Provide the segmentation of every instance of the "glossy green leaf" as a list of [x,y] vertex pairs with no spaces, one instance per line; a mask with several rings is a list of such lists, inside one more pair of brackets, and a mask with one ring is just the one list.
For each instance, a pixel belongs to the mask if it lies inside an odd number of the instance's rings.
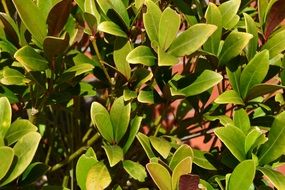
[[210,36],[203,46],[205,51],[212,53],[216,55],[218,54],[219,47],[222,33],[222,17],[221,13],[219,9],[215,4],[210,2],[206,11],[205,16],[207,24],[212,24],[217,26],[217,30],[214,32],[212,36]]
[[220,74],[210,70],[206,70],[202,72],[202,73],[193,83],[186,87],[181,89],[177,90],[174,89],[172,92],[173,95],[178,95],[193,96],[201,93],[205,91],[206,91],[219,83],[223,78]]
[[238,55],[239,55],[249,42],[249,41],[253,36],[250,34],[242,32],[241,32],[234,31],[230,33],[225,40],[223,47],[219,56],[220,64],[220,65],[224,65],[229,63],[229,61]]
[[211,163],[207,158],[207,155],[211,155],[207,153],[196,149],[193,149],[194,155],[194,157],[193,162],[200,167],[208,170],[217,170]]
[[245,140],[245,135],[242,130],[234,126],[229,126],[225,127],[216,128],[215,133],[218,137],[226,146],[230,151],[239,161],[243,161],[245,158],[244,144]]
[[9,68],[10,67],[4,67],[3,72],[3,78],[1,79],[1,83],[7,85],[25,85],[30,82],[30,80],[26,78],[25,77],[22,73],[17,70]]
[[137,116],[131,121],[130,125],[130,129],[129,136],[123,148],[123,152],[126,153],[132,144],[140,128],[142,119],[144,118]]
[[41,177],[48,171],[49,167],[49,166],[43,163],[39,162],[35,162],[35,163],[30,164],[27,168],[22,175],[20,184],[22,185],[26,185],[30,184],[34,182]]
[[215,99],[215,102],[219,104],[229,104],[244,105],[244,103],[242,99],[239,95],[235,90],[227,90]]
[[131,109],[131,104],[129,103],[125,103],[122,95],[120,98],[115,99],[115,100],[110,111],[110,118],[112,123],[114,135],[116,142],[119,142],[125,134],[129,125]]
[[88,63],[84,63],[80,64],[73,66],[63,72],[66,73],[74,73],[74,76],[77,76],[82,74],[86,74],[94,69],[94,66]]
[[163,50],[167,50],[170,46],[173,41],[176,37],[180,26],[180,16],[172,9],[168,7],[163,12],[160,19],[159,25],[158,36],[158,40],[159,44],[162,49]]
[[94,166],[98,161],[94,152],[92,148],[89,148],[86,153],[87,154],[84,154],[78,159],[76,167],[76,178],[78,186],[82,189],[80,190],[86,190],[86,181],[88,173],[92,166]]
[[260,167],[262,168],[258,168],[258,170],[262,172],[269,180],[278,190],[281,190],[285,189],[285,176],[281,173],[270,168]]
[[262,135],[262,131],[257,127],[253,128],[247,135],[245,141],[245,152],[248,153],[252,148],[256,148],[254,146],[256,143],[258,139]]
[[100,23],[101,17],[101,16],[97,9],[96,4],[94,0],[83,0],[85,1],[84,4],[84,10],[85,12],[90,14],[96,18],[96,24],[99,23]]
[[[0,161],[1,165],[0,170],[0,180],[6,175],[10,168],[10,167],[12,164],[14,157],[14,152],[12,148],[5,146],[1,147],[0,148]],[[0,181],[0,185],[1,187],[1,183]]]
[[256,53],[256,52],[258,45],[258,33],[257,29],[256,24],[252,17],[245,13],[244,12],[245,24],[246,28],[246,32],[253,35],[253,37],[249,42],[246,51],[247,59],[250,60],[253,58]]
[[151,144],[156,151],[165,159],[167,158],[170,152],[171,148],[170,143],[161,137],[156,137],[152,136],[150,137],[149,138],[149,139],[151,143]]
[[221,12],[223,23],[223,27],[226,29],[232,29],[230,28],[234,27],[233,23],[237,24],[236,17],[237,19],[237,15],[236,15],[239,9],[241,2],[241,0],[229,0],[229,1],[222,3],[219,7],[220,12]]
[[191,173],[192,167],[192,158],[190,157],[186,157],[186,158],[179,162],[174,169],[172,175],[172,189],[177,189],[177,187],[180,177],[183,175]]
[[118,25],[111,21],[103,21],[105,22],[101,22],[98,26],[98,30],[106,33],[111,34],[115,36],[126,38],[127,38],[127,35]]
[[258,3],[258,12],[259,22],[261,26],[263,25],[266,19],[265,20],[266,16],[266,9],[268,6],[268,0],[259,0]]
[[165,52],[159,48],[158,49],[158,65],[161,66],[172,66],[178,63],[179,61],[180,60],[176,57],[170,54]]
[[276,91],[281,89],[285,89],[285,87],[281,85],[266,84],[264,83],[262,84],[258,84],[252,87],[249,91],[247,95],[246,100],[250,100],[263,95],[270,93],[276,92]]
[[223,126],[234,125],[233,121],[232,120],[229,116],[223,115],[212,115],[214,116],[206,114],[205,113],[204,118],[207,120],[212,121],[219,120],[219,121]]
[[107,156],[109,163],[111,167],[115,166],[116,164],[123,160],[123,150],[121,149],[122,148],[116,145],[115,145],[108,146],[110,145],[104,145],[103,147]]
[[154,158],[152,157],[156,157],[155,156],[151,148],[151,146],[150,141],[148,137],[142,133],[139,132],[136,136],[137,138],[144,150],[149,159]]
[[0,44],[1,52],[6,52],[10,54],[11,55],[13,55],[17,50],[17,49],[11,42],[7,41],[0,41]]
[[168,51],[171,54],[178,57],[180,56],[189,55],[193,53],[199,49],[215,31],[217,28],[217,26],[208,24],[197,24],[193,26],[192,26],[185,31],[176,38],[171,45]]
[[242,97],[245,98],[250,88],[257,84],[261,83],[266,76],[269,69],[269,54],[267,50],[265,50],[261,52],[256,54],[252,59],[246,66],[242,72],[241,74],[240,83],[240,89]]
[[242,108],[235,110],[233,115],[233,119],[235,126],[239,128],[243,131],[246,136],[250,128],[251,127],[249,118],[247,112]]
[[146,31],[149,38],[151,42],[155,41],[158,42],[159,26],[161,15],[162,13],[159,7],[151,0],[146,0],[147,11],[144,15],[143,13],[143,20]]
[[270,56],[270,58],[272,58],[277,55],[281,53],[285,50],[285,29],[282,29],[282,30],[276,33],[273,33],[273,34],[266,43],[262,46],[262,50],[268,49]]
[[285,134],[285,112],[283,112],[276,116],[276,117],[269,132],[268,140],[265,144],[260,147],[258,156],[260,164],[267,164],[275,160],[285,153],[285,140],[284,142]]
[[37,131],[37,127],[30,122],[29,120],[19,119],[15,121],[14,121],[11,125],[6,134],[5,139],[8,145],[10,145],[14,143],[20,139],[21,138],[28,133],[33,131]]
[[193,151],[191,147],[185,144],[182,145],[176,150],[171,159],[169,163],[169,166],[171,170],[175,170],[174,169],[177,165],[179,163],[184,159],[188,157],[191,157],[193,160],[194,155]]
[[115,65],[119,72],[120,72],[127,78],[125,79],[129,79],[131,75],[131,68],[127,60],[126,59],[127,56],[132,50],[133,49],[129,40],[121,38],[116,38],[114,45],[114,49],[113,56]]
[[104,106],[97,102],[93,102],[91,106],[91,118],[92,122],[97,128],[100,133],[103,137],[105,139],[110,142],[112,142],[115,140],[114,137],[113,128],[109,113],[108,112]]
[[234,91],[235,90],[240,96],[240,79],[241,71],[241,67],[236,68],[238,69],[232,71],[231,69],[227,68],[226,67],[226,72],[229,79],[231,85]]
[[149,90],[150,91],[141,90],[139,93],[138,97],[137,98],[138,101],[142,103],[153,104],[155,103],[154,92],[155,91]]
[[0,97],[0,129],[0,135],[3,139],[4,138],[6,134],[9,129],[11,123],[12,113],[11,107],[9,102],[8,98],[4,97]]
[[13,0],[13,2],[17,10],[17,11],[26,27],[32,35],[32,36],[35,40],[41,44],[44,40],[45,37],[47,33],[46,19],[41,11],[32,0],[24,0],[26,1],[20,0]]
[[147,169],[151,177],[157,186],[160,190],[170,190],[172,189],[171,178],[171,177],[167,169],[161,165],[157,163],[148,163],[146,166]]
[[19,61],[28,72],[33,71],[43,71],[47,69],[48,69],[48,61],[35,51],[32,47],[28,46],[24,46],[16,52],[14,56],[17,61]]
[[9,183],[14,180],[21,174],[22,174],[31,162],[36,152],[39,143],[41,138],[40,134],[36,132],[29,132],[29,133],[22,137],[16,144],[13,148],[17,160],[14,167],[13,167],[11,171],[5,179],[0,186],[3,186]]
[[86,190],[101,190],[107,188],[110,184],[112,180],[108,170],[106,166],[105,166],[103,162],[97,162],[90,168],[87,175],[86,184]]
[[229,181],[228,188],[226,189],[230,190],[234,190],[249,189],[249,188],[253,182],[255,176],[255,172],[256,168],[255,164],[253,160],[245,160],[236,166],[231,175]]
[[123,167],[131,177],[141,182],[144,182],[146,177],[147,177],[147,174],[144,167],[140,164],[136,162],[134,162],[130,160],[125,160],[127,161],[123,161]]
[[106,15],[111,19],[114,19],[114,15],[110,13],[113,11],[115,11],[119,17],[124,22],[126,26],[129,26],[130,22],[130,20],[128,14],[127,9],[122,1],[123,0],[97,0],[97,2],[104,13]]
[[139,46],[134,49],[127,55],[126,59],[129,63],[136,64],[142,64],[148,66],[153,66],[155,64],[156,58],[153,54],[151,49],[149,47],[145,46]]

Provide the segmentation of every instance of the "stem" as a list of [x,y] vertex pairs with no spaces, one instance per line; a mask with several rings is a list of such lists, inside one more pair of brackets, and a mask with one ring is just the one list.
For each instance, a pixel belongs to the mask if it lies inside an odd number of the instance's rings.
[[110,84],[112,84],[111,78],[110,77],[104,65],[104,61],[99,51],[96,41],[96,37],[93,37],[91,40],[93,46],[96,54],[98,58],[103,71],[106,76],[108,81],[109,81]]
[[6,14],[9,15],[10,15],[9,10],[7,5],[6,0],[2,0],[2,5]]
[[82,152],[84,152],[98,140],[100,136],[99,133],[96,133],[87,143],[85,146],[80,147],[77,151],[72,154],[67,158],[61,162],[59,163],[58,163],[52,167],[51,166],[50,172],[53,172],[59,169],[68,164],[78,157],[84,153]]

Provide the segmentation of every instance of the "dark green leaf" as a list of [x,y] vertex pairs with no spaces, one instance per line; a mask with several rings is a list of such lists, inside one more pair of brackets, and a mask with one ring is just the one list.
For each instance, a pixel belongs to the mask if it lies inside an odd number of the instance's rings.
[[[193,149],[194,155],[194,157],[193,162],[200,167],[208,170],[217,170],[206,157],[207,155],[207,153],[196,149]],[[210,155],[209,153],[208,155]]]
[[49,167],[49,166],[44,164],[40,162],[36,162],[31,164],[27,167],[27,168],[22,175],[20,184],[23,185],[25,185],[30,184],[34,182],[41,177],[48,171]]

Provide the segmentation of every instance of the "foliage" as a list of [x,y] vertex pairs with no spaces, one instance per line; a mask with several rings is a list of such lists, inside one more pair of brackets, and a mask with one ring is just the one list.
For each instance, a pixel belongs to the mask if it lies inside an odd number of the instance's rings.
[[[285,64],[284,53],[285,49],[284,0],[229,0],[218,3],[194,0],[16,0],[9,1],[2,0],[0,8],[0,161],[0,188],[7,189],[139,189],[151,189],[158,188],[163,190],[212,189],[232,190],[239,189],[269,189],[273,186],[280,190],[285,189],[285,176],[276,169],[284,164],[285,144],[285,115],[284,106]],[[203,142],[208,144],[207,152],[191,145],[203,136]]]

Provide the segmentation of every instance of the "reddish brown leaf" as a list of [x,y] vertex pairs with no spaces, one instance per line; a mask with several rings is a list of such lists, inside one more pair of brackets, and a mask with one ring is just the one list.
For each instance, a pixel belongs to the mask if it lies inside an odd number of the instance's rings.
[[198,175],[188,174],[187,175],[183,175],[180,177],[179,184],[179,189],[182,190],[198,190],[199,181],[199,177]]
[[57,36],[58,36],[61,31],[66,23],[72,8],[72,0],[62,0],[62,1],[58,3],[53,7],[49,13],[47,20],[48,28],[48,35]]
[[7,39],[15,45],[17,46],[19,42],[18,36],[16,32],[11,24],[7,19],[8,16],[4,13],[0,13],[0,28],[1,26],[1,21],[7,38]]
[[278,0],[272,7],[267,17],[266,25],[265,30],[265,39],[267,40],[270,35],[276,27],[284,21],[285,17],[285,1],[283,0]]

